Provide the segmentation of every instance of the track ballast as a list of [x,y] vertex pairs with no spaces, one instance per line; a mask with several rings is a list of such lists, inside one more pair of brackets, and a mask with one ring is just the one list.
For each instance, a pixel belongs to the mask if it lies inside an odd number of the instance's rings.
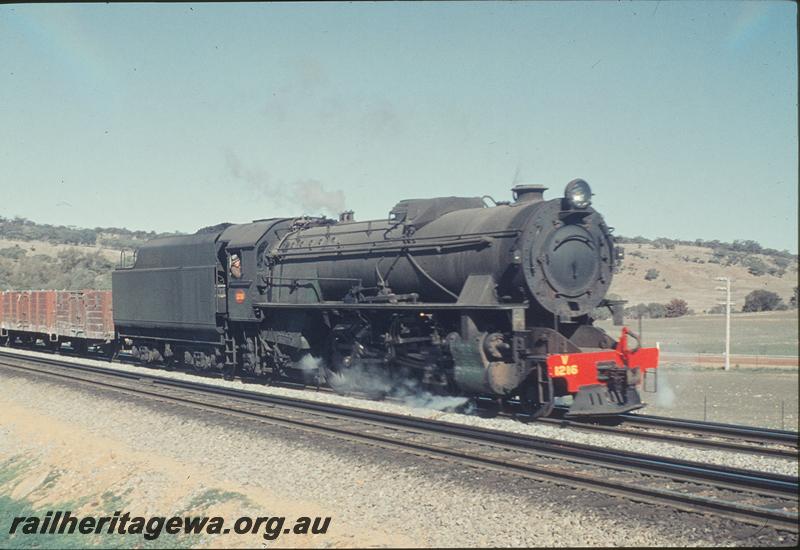
[[26,356],[2,351],[0,364],[3,368],[65,379],[147,397],[305,430],[369,444],[501,471],[511,474],[587,489],[638,501],[664,505],[689,512],[712,514],[740,521],[796,532],[798,523],[797,507],[798,481],[796,477],[738,469],[499,431],[338,405],[232,389],[200,383],[64,361],[56,358]]

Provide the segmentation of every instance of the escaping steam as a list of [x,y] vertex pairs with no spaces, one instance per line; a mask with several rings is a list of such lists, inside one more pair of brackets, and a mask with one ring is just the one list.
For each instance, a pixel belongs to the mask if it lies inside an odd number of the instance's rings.
[[339,393],[348,393],[363,394],[375,399],[380,399],[388,397],[399,400],[404,404],[410,407],[432,409],[440,411],[448,411],[463,410],[464,406],[468,404],[470,398],[459,396],[450,396],[436,395],[423,388],[418,380],[411,378],[399,378],[394,376],[382,369],[370,369],[360,364],[353,365],[345,370],[337,372],[325,368],[325,364],[321,358],[317,358],[307,354],[297,364],[299,368],[307,372],[316,371],[323,373],[331,387]]
[[655,395],[655,404],[660,407],[667,408],[673,408],[675,403],[676,394],[667,374],[668,370],[661,368],[657,375],[658,379],[657,391]]
[[406,405],[415,408],[424,408],[442,411],[451,411],[462,410],[464,406],[468,404],[469,398],[461,396],[456,396],[436,395],[423,388],[418,380],[411,378],[405,378],[396,381],[390,395],[391,397],[399,399]]
[[310,354],[305,354],[301,359],[296,365],[296,367],[305,372],[315,372],[319,371],[322,364],[322,359],[314,357]]
[[299,204],[306,210],[314,212],[317,211],[326,211],[335,215],[345,210],[345,197],[343,191],[339,190],[330,191],[326,191],[322,183],[316,180],[303,180],[293,184],[292,198],[295,203]]

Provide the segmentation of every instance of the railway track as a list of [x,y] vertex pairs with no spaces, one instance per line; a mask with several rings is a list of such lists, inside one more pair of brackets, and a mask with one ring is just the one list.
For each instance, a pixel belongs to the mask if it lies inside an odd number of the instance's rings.
[[759,443],[778,443],[798,447],[798,433],[786,430],[771,429],[712,422],[670,418],[666,417],[628,413],[621,416],[626,424],[662,428],[678,428],[684,431],[700,435],[725,436],[732,436],[744,441]]
[[[798,460],[800,456],[798,448],[798,432],[701,421],[653,416],[633,412],[600,420],[594,419],[569,419],[563,418],[567,408],[555,407],[552,417],[535,419],[538,422],[578,430],[627,437],[640,438],[706,448]],[[288,382],[277,382],[276,386],[298,389],[308,389],[307,384]],[[127,365],[142,366],[135,361],[115,359],[114,362]],[[312,386],[315,392],[336,392],[325,386]],[[352,393],[349,397],[369,399],[366,395]],[[403,400],[386,397],[387,401],[403,404]],[[82,358],[82,356],[68,352],[63,354],[69,357]],[[42,352],[49,356],[52,352]]]
[[[568,408],[556,407],[552,417],[535,419],[540,423],[554,425],[580,431],[600,433],[617,436],[647,439],[700,448],[706,448],[796,460],[800,459],[800,452],[798,448],[798,433],[789,431],[710,422],[654,416],[637,413],[629,413],[600,420],[594,419],[568,419],[563,416]],[[308,389],[306,385],[289,382],[280,382],[277,386],[299,389]],[[329,387],[314,386],[315,391],[332,392]],[[137,362],[114,360],[122,364],[139,366]],[[367,399],[367,397],[354,392],[351,397]],[[403,400],[386,399],[402,405]],[[80,355],[73,355],[67,352],[66,356],[80,358]]]
[[634,413],[630,413],[600,421],[594,420],[590,421],[567,419],[563,418],[564,409],[555,409],[556,417],[537,419],[538,422],[579,430],[621,436],[663,441],[696,447],[700,447],[798,460],[800,453],[798,449],[798,433],[790,431],[683,419],[678,419]]
[[0,368],[93,385],[130,394],[261,421],[294,429],[300,429],[367,444],[500,471],[511,474],[612,495],[640,502],[663,505],[689,512],[715,515],[748,523],[793,532],[798,532],[798,478],[719,466],[492,430],[451,423],[209,385],[201,383],[69,362],[49,357],[24,356],[1,351]]

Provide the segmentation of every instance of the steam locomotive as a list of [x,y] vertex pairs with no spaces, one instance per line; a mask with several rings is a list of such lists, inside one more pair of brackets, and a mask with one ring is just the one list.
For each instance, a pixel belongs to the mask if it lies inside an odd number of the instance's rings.
[[592,314],[596,307],[608,306],[622,324],[618,304],[604,299],[622,255],[601,215],[591,207],[592,190],[584,180],[571,180],[561,197],[544,200],[545,186],[519,185],[513,188],[513,201],[496,202],[489,197],[447,197],[403,200],[394,206],[385,220],[355,221],[351,211],[334,220],[323,217],[270,218],[243,224],[222,224],[202,229],[193,235],[158,238],[143,245],[131,260],[113,271],[113,338],[95,342],[146,363],[273,381],[325,382],[339,393],[359,391],[378,398],[410,383],[436,394],[469,396],[492,401],[532,416],[548,415],[557,401],[568,404],[568,416],[617,414],[643,407],[638,389],[658,365],[658,349],[628,345],[637,336],[624,328],[618,341],[593,325]]
[[265,379],[323,379],[336,391],[360,389],[377,395],[391,392],[392,384],[412,380],[434,393],[477,396],[499,400],[535,416],[549,413],[557,397],[572,396],[570,415],[616,414],[642,407],[638,389],[646,372],[658,365],[657,349],[629,349],[627,330],[617,342],[592,324],[591,312],[600,305],[615,306],[604,300],[621,254],[602,216],[591,207],[591,190],[583,179],[569,182],[562,197],[545,201],[543,186],[519,185],[513,188],[513,201],[487,204],[489,197],[450,197],[403,200],[394,206],[385,220],[355,221],[349,211],[336,220],[320,217],[271,218],[247,224],[211,226],[192,235],[152,240],[140,248],[132,265],[113,272],[114,322],[121,347],[141,360]]

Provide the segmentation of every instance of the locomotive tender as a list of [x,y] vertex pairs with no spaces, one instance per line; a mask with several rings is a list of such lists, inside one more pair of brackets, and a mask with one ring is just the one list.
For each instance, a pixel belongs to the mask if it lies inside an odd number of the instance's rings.
[[618,342],[592,324],[591,311],[603,304],[620,254],[601,215],[591,207],[591,190],[584,180],[570,181],[563,197],[544,200],[544,186],[515,186],[514,201],[487,206],[483,197],[449,197],[403,200],[392,209],[387,219],[358,222],[345,212],[338,221],[322,217],[271,218],[247,224],[221,224],[190,235],[156,239],[141,246],[132,265],[113,272],[114,320],[120,347],[141,360],[266,379],[325,380],[336,391],[363,390],[377,396],[391,391],[393,384],[412,381],[433,392],[498,399],[533,415],[548,414],[558,396],[574,396],[568,415],[616,414],[642,407],[637,389],[647,370],[657,367],[657,349],[628,349],[626,328]]

